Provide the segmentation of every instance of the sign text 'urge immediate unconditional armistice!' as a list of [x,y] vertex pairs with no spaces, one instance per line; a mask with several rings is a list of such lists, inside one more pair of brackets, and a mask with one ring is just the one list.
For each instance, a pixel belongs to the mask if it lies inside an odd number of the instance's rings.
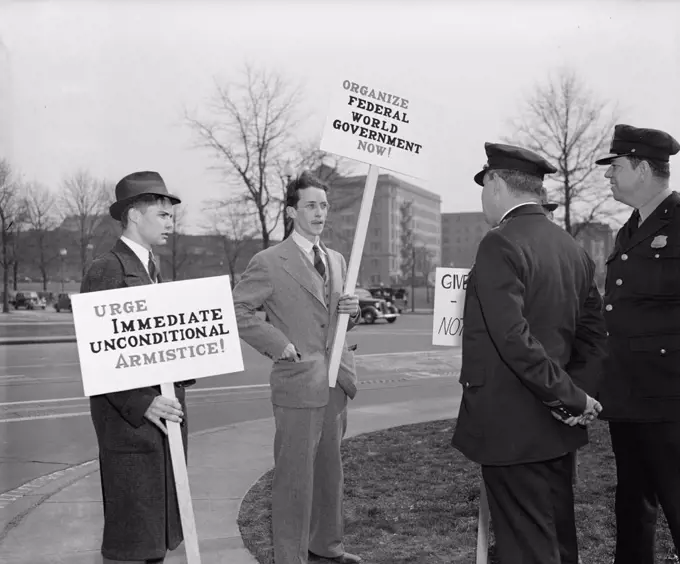
[[87,396],[244,370],[228,275],[208,278],[133,287],[74,295],[73,300],[74,319],[84,391]]

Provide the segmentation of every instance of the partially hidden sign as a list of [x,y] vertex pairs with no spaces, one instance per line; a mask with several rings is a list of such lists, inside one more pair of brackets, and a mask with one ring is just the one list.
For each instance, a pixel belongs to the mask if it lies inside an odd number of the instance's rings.
[[424,118],[417,103],[402,93],[381,88],[373,84],[361,84],[348,78],[333,82],[330,106],[320,146],[322,150],[420,179],[428,177],[427,154],[423,132],[425,127]]
[[470,270],[459,268],[440,268],[436,268],[433,325],[433,345],[448,346],[462,346],[464,304]]
[[240,371],[244,369],[232,298],[230,282],[228,275],[198,279],[147,285],[72,295],[73,314],[84,393],[89,396]]

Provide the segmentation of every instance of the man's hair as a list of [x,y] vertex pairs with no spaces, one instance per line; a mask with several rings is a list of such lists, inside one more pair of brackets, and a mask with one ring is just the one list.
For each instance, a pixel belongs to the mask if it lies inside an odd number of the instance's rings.
[[145,210],[151,205],[157,204],[166,201],[170,202],[169,198],[161,195],[149,194],[144,194],[135,199],[122,210],[120,222],[123,229],[127,228],[129,220],[129,211],[134,208],[137,209]]
[[493,169],[487,174],[496,175],[504,180],[508,186],[511,193],[516,196],[527,196],[534,197],[541,200],[544,194],[543,182],[541,178],[519,171],[504,169]]
[[286,194],[286,206],[296,208],[300,198],[299,193],[300,190],[312,187],[318,188],[328,192],[329,188],[328,184],[323,181],[309,171],[304,171],[288,183]]
[[653,177],[661,179],[668,179],[670,176],[670,166],[668,162],[659,161],[652,159],[646,159],[634,156],[629,156],[627,157],[632,166],[635,170],[643,160],[649,164]]

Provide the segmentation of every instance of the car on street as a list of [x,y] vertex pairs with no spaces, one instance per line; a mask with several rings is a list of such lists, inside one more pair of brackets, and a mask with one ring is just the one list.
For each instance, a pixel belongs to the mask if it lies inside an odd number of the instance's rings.
[[369,324],[373,324],[377,319],[384,319],[389,323],[394,323],[399,315],[397,308],[381,298],[377,298],[373,297],[370,291],[364,288],[356,288],[355,294],[359,299],[359,304],[361,311],[362,322]]
[[79,292],[71,292],[69,293],[59,293],[55,305],[55,309],[57,312],[64,311],[72,311],[71,296]]
[[407,308],[408,302],[407,294],[405,288],[397,288],[385,286],[377,286],[368,288],[369,291],[374,298],[381,298],[387,301],[388,305],[392,305],[396,307],[398,312],[401,313]]
[[24,308],[28,310],[39,309],[46,309],[46,303],[45,299],[40,297],[36,291],[17,291],[13,299],[15,309]]

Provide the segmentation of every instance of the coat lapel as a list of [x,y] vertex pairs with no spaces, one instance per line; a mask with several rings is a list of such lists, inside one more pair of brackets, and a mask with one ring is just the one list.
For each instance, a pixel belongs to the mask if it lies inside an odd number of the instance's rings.
[[624,241],[620,251],[626,252],[656,233],[668,225],[672,218],[672,205],[677,205],[680,201],[680,197],[674,192],[656,208],[652,213],[639,227],[628,241]]
[[339,259],[335,253],[330,253],[327,247],[323,243],[319,243],[321,247],[326,254],[328,261],[328,274],[330,282],[330,297],[329,310],[332,314],[337,311],[339,299],[342,294],[344,289],[342,267]]
[[309,264],[305,264],[305,258],[300,249],[290,236],[281,245],[281,250],[280,257],[284,260],[283,265],[284,270],[325,307],[327,307],[325,301],[322,284],[314,284],[312,274],[318,275]]
[[144,266],[138,256],[122,240],[118,239],[112,251],[119,259],[123,268],[126,286],[135,286],[151,284],[152,282]]

